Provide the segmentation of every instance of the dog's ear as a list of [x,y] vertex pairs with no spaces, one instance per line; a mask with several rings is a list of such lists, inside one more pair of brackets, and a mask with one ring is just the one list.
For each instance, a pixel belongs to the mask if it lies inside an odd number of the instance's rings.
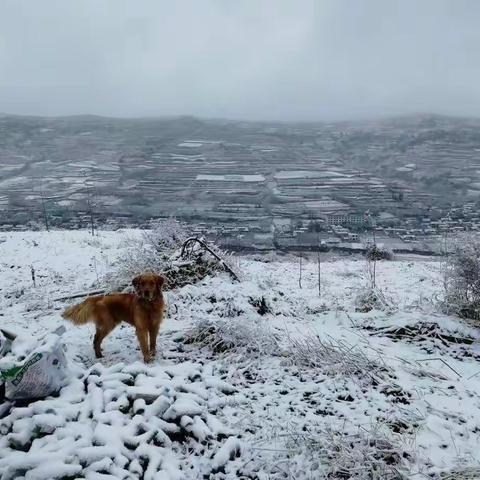
[[132,285],[136,291],[138,289],[140,285],[142,280],[141,276],[136,276],[132,281]]
[[157,287],[159,291],[159,293],[162,289],[164,282],[165,284],[166,279],[164,276],[160,275],[156,275],[156,281]]

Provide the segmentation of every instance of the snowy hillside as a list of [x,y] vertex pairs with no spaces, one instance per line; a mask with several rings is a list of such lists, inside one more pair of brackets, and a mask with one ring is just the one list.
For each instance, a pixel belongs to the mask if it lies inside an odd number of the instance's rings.
[[[98,480],[129,479],[322,479],[480,478],[480,353],[477,328],[456,318],[439,314],[434,303],[442,291],[439,262],[428,260],[381,262],[377,264],[377,282],[386,299],[387,308],[363,313],[356,311],[357,299],[367,281],[365,262],[361,259],[326,261],[321,265],[321,292],[319,296],[316,262],[304,262],[300,289],[298,263],[286,261],[263,262],[240,257],[241,282],[234,284],[225,273],[167,293],[168,315],[160,333],[157,359],[150,365],[143,364],[133,328],[127,325],[117,328],[103,343],[104,358],[98,364],[92,349],[93,326],[76,327],[68,323],[64,339],[72,373],[70,383],[56,396],[24,406],[0,406],[0,476],[1,480],[78,479]],[[59,314],[70,302],[55,300],[69,294],[101,287],[105,277],[125,255],[124,238],[139,233],[101,232],[94,239],[85,232],[50,232],[4,233],[0,235],[0,325],[31,338],[64,324]],[[36,272],[36,287],[31,280],[31,266]]]

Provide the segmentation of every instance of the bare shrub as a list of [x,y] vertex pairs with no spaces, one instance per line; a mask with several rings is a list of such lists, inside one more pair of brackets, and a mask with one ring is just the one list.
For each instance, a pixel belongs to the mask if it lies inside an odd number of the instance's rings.
[[382,376],[383,372],[387,371],[386,366],[378,360],[371,359],[361,348],[343,341],[328,337],[324,340],[315,334],[311,333],[310,334],[298,337],[288,336],[289,345],[288,352],[288,358],[291,363],[298,366],[312,368],[317,368],[331,375],[337,375],[339,374],[363,378],[370,378],[372,382],[378,384]]
[[395,307],[392,301],[377,287],[366,287],[360,290],[355,299],[355,311],[365,313],[375,310],[383,311],[387,313],[391,313],[395,311]]
[[455,238],[452,244],[452,253],[447,257],[444,268],[444,282],[445,296],[442,305],[443,309],[448,313],[453,313],[465,318],[480,320],[480,237],[471,235],[462,235]]
[[192,244],[188,249],[182,248],[187,240],[192,238],[187,226],[174,219],[153,221],[150,229],[143,231],[140,237],[131,237],[126,240],[124,256],[117,261],[116,267],[107,280],[110,286],[127,285],[134,276],[147,272],[163,273],[167,280],[166,289],[179,287],[197,282],[209,275],[225,270],[225,263],[218,260],[215,256],[223,259],[229,257],[214,245],[208,245],[213,254],[203,249],[200,245]]
[[373,261],[384,260],[393,260],[394,256],[393,251],[384,246],[376,244],[370,244],[366,246],[366,250],[365,254],[366,258]]
[[195,343],[209,348],[218,353],[230,352],[233,353],[259,353],[269,355],[278,353],[279,349],[279,336],[270,328],[266,322],[259,321],[256,319],[247,319],[243,317],[240,321],[232,319],[216,319],[206,318],[196,321],[193,326],[186,334],[184,338],[184,343]]
[[394,302],[390,299],[382,292],[377,283],[377,259],[376,254],[370,255],[369,256],[368,251],[375,252],[380,248],[375,244],[366,246],[367,250],[365,269],[363,273],[365,280],[365,286],[360,289],[355,299],[355,311],[365,313],[375,310],[379,310],[388,313],[393,313],[396,309]]
[[151,228],[142,232],[141,237],[127,238],[126,244],[125,255],[120,259],[118,272],[119,276],[128,279],[147,271],[159,272],[168,269],[171,265],[172,257],[175,252],[180,249],[183,243],[189,236],[189,231],[184,225],[174,219],[168,219],[164,220],[158,220],[151,223]]

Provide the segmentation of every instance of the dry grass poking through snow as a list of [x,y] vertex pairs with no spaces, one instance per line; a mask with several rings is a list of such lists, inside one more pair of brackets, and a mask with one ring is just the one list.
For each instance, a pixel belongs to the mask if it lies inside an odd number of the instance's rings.
[[406,474],[406,459],[410,459],[412,454],[406,448],[401,436],[393,438],[385,425],[378,422],[363,426],[345,425],[337,428],[327,425],[312,425],[304,431],[288,433],[287,446],[301,451],[306,457],[318,462],[319,470],[325,479],[372,480],[404,480],[409,477]]
[[204,318],[195,322],[193,326],[183,335],[183,342],[187,344],[194,343],[210,349],[217,354],[265,355],[282,356],[288,364],[320,371],[329,375],[341,375],[358,379],[368,378],[372,384],[377,385],[382,381],[385,373],[389,370],[379,358],[371,358],[365,353],[365,349],[357,345],[352,345],[347,342],[329,337],[322,339],[317,334],[311,333],[293,337],[287,330],[281,331],[270,326],[267,321],[246,318],[238,319],[231,318],[223,319]]
[[373,383],[378,384],[383,373],[387,371],[387,367],[378,359],[373,359],[368,356],[362,348],[357,345],[352,345],[342,340],[338,340],[330,337],[323,339],[317,334],[311,333],[309,334],[295,337],[288,336],[289,345],[287,357],[292,364],[303,367],[318,369],[330,375],[336,375],[340,374],[360,378],[369,378]]
[[217,319],[205,318],[196,322],[186,333],[184,337],[184,343],[195,343],[209,348],[216,353],[235,353],[272,355],[279,351],[279,335],[265,322],[252,319],[247,319],[243,318],[240,320],[230,318],[224,319]]

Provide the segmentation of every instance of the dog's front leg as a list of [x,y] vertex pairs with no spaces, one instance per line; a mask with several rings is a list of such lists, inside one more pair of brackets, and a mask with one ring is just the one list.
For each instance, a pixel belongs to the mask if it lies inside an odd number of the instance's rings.
[[160,327],[161,322],[159,321],[154,323],[153,323],[150,328],[149,334],[150,346],[150,354],[152,358],[154,358],[156,354],[156,343],[158,334]]
[[140,329],[138,327],[136,330],[137,337],[139,342],[143,357],[145,363],[149,363],[151,360],[151,358],[148,346],[148,331],[144,329]]

